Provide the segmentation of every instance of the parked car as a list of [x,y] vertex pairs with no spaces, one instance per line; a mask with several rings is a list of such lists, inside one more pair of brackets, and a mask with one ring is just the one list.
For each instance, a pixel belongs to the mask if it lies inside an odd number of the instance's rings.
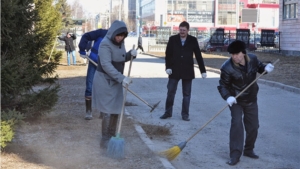
[[[219,45],[214,45],[208,44],[206,48],[206,51],[211,52],[215,51],[218,52],[222,52],[227,51],[227,49],[229,45],[230,44],[237,39],[225,39],[223,45],[217,46]],[[255,51],[257,48],[255,44],[254,43],[250,43],[248,47],[247,46],[247,50],[251,51]]]
[[143,37],[151,37],[156,37],[156,34],[150,34],[151,35],[149,36],[149,34],[144,34],[143,33]]
[[208,37],[199,39],[198,40],[199,47],[201,51],[205,51],[206,48],[210,39],[210,37]]
[[259,38],[255,38],[255,40],[252,38],[250,38],[250,42],[248,43],[253,44],[258,48],[261,47],[261,42],[260,44],[261,39],[260,36]]

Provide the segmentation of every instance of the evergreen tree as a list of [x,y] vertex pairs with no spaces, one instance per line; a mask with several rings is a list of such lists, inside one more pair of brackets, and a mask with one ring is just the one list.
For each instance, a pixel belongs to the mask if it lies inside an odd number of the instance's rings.
[[67,0],[56,0],[56,6],[57,6],[60,13],[61,13],[62,19],[62,27],[63,25],[64,29],[68,29],[74,26],[74,21],[72,19],[71,15],[72,11],[70,6],[67,2]]
[[[51,58],[51,62],[47,63],[51,51],[57,36],[61,28],[61,16],[58,11],[59,7],[57,5],[53,5],[53,0],[15,0],[13,1],[1,0],[1,79],[1,106],[2,110],[16,108],[23,113],[38,114],[51,108],[57,102],[57,93],[59,89],[59,85],[55,84],[57,77],[54,73],[62,54],[59,52],[54,51]],[[47,87],[38,91],[33,90],[34,85],[44,83]]]

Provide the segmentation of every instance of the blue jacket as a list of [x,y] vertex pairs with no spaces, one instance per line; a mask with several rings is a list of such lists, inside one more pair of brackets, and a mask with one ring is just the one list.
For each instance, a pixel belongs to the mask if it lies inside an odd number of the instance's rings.
[[105,37],[108,30],[103,29],[100,29],[96,30],[89,32],[86,33],[82,36],[78,46],[80,51],[78,52],[81,54],[86,54],[84,53],[90,49],[90,42],[93,41],[94,41],[93,47],[91,48],[91,52],[89,57],[94,61],[97,63],[98,61],[98,52],[99,46],[103,38]]

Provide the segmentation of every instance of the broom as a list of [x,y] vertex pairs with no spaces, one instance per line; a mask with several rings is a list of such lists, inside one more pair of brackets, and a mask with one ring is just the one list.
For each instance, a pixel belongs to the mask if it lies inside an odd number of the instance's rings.
[[[120,114],[120,116],[117,133],[115,137],[111,137],[111,138],[108,143],[107,151],[107,155],[112,158],[119,159],[120,159],[124,158],[125,150],[125,141],[124,139],[120,137],[120,133],[122,122],[125,106],[127,92],[128,88],[128,84],[126,84],[126,89],[124,92],[123,102],[122,106],[122,110]],[[133,56],[131,55],[130,65],[129,68],[128,77],[130,77],[131,68],[132,64]],[[132,49],[136,48],[134,44]]]
[[[170,161],[174,160],[180,153],[183,150],[187,143],[189,141],[196,135],[204,128],[225,109],[228,107],[228,104],[223,108],[214,116],[206,123],[199,129],[190,137],[185,141],[178,144],[179,145],[173,146],[173,147],[169,149],[159,153],[160,154],[164,156]],[[265,71],[260,75],[244,89],[236,96],[235,97],[236,99],[244,92],[254,83],[262,76],[267,72]],[[280,60],[278,59],[272,64],[274,65]]]

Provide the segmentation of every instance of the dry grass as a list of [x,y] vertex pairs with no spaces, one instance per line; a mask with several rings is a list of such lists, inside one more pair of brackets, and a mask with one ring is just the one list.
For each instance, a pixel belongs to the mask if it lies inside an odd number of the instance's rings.
[[[273,62],[278,59],[280,59],[280,60],[275,66],[275,68],[273,72],[267,75],[262,77],[262,79],[278,82],[287,85],[295,87],[300,88],[300,57],[296,56],[285,56],[271,53],[255,52],[254,54],[258,55],[259,60],[265,63]],[[205,66],[210,68],[219,69],[225,60],[227,60],[230,56],[225,52],[221,52],[217,53],[202,53],[205,64]],[[164,57],[166,53],[162,52],[147,52],[150,54],[160,57]]]

